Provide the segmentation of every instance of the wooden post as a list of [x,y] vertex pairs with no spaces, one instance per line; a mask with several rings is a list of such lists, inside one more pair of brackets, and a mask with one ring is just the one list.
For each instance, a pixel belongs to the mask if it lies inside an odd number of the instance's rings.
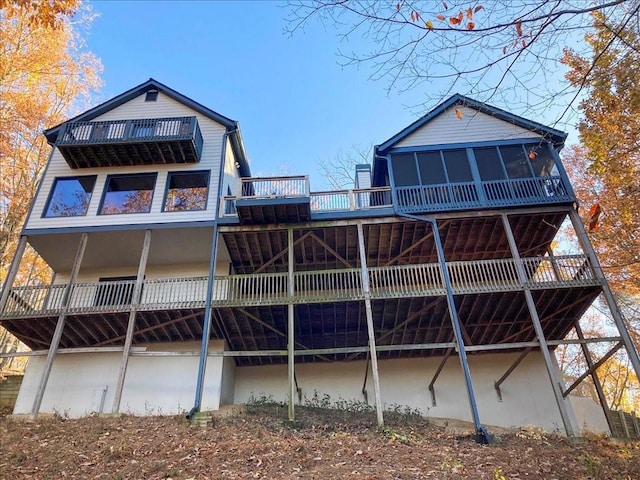
[[81,234],[80,240],[74,261],[69,281],[66,286],[62,301],[61,310],[50,346],[48,352],[44,370],[32,405],[31,416],[35,418],[38,414],[52,367],[63,332],[67,312],[72,290],[75,284],[87,243],[88,235],[86,232]]
[[374,395],[376,407],[376,413],[378,426],[382,427],[384,425],[379,376],[375,338],[375,333],[373,323],[373,318],[371,302],[371,296],[369,282],[363,230],[362,222],[358,222],[357,227],[359,246],[359,252],[361,267],[361,274],[362,286],[365,299],[365,307],[369,344],[369,350],[374,388]]
[[132,303],[129,315],[127,331],[123,351],[122,361],[114,395],[114,399],[112,409],[112,413],[116,413],[119,411],[126,373],[135,327],[135,321],[141,298],[142,286],[146,269],[152,230],[146,230],[134,289],[132,296]]
[[0,314],[4,311],[9,294],[18,271],[23,254],[26,247],[28,237],[24,235],[21,235],[17,247],[4,283],[1,296],[0,297]]
[[[591,374],[592,380],[598,397],[609,427],[612,435],[614,432],[614,428],[615,428],[612,416],[603,389],[602,385],[597,375],[595,369]],[[587,346],[585,343],[581,343],[580,345],[589,369],[593,369],[594,363]],[[580,340],[584,340],[584,336],[578,321],[574,327],[576,331],[577,335]]]
[[295,292],[294,277],[294,259],[293,234],[293,230],[290,226],[288,229],[288,321],[288,343],[287,347],[288,353],[288,359],[287,363],[288,367],[288,415],[289,421],[295,420],[295,407],[294,407],[296,387],[295,372],[295,358],[294,353],[295,345],[294,330],[295,326],[294,319],[295,310],[294,312],[293,297]]
[[635,372],[636,376],[640,379],[640,358],[627,329],[613,293],[610,288],[601,266],[589,239],[583,223],[576,210],[572,208],[570,212],[570,216],[573,227],[576,233],[580,244],[583,250],[588,256],[596,276],[600,283],[605,299],[610,311]]
[[554,395],[566,432],[568,437],[576,437],[577,429],[569,412],[569,407],[564,398],[559,378],[549,350],[531,291],[527,286],[527,278],[509,222],[506,212],[501,214],[503,225],[515,264],[519,279],[524,292],[525,297],[528,308],[543,357]]

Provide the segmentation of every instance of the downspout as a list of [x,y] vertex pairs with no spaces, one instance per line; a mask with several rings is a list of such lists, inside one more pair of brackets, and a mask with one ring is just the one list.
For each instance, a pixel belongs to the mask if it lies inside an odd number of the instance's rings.
[[224,133],[223,138],[217,197],[218,199],[212,236],[212,242],[207,289],[205,304],[205,313],[203,323],[203,328],[201,349],[199,362],[194,405],[186,416],[187,420],[191,419],[195,413],[200,411],[202,399],[210,333],[212,312],[211,307],[214,283],[218,236],[217,230],[221,204],[219,203],[222,198],[222,190],[226,160],[226,143],[229,136],[237,131],[237,127]]
[[391,167],[389,156],[383,157],[376,154],[377,158],[385,158],[392,188],[393,206],[395,214],[401,217],[417,221],[426,222],[430,224],[433,230],[433,235],[435,240],[439,263],[445,285],[448,306],[455,339],[463,372],[476,434],[475,438],[479,443],[490,444],[492,439],[486,428],[482,426],[480,420],[472,384],[470,372],[458,316],[454,300],[451,282],[447,268],[445,256],[436,220],[432,218],[426,218],[400,212],[397,209],[398,204],[395,191],[395,184]]

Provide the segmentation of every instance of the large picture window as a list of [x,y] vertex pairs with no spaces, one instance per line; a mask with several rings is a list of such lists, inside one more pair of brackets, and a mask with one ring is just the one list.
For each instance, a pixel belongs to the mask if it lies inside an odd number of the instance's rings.
[[103,215],[116,214],[141,213],[146,213],[150,212],[153,195],[156,181],[156,173],[151,174],[123,175],[114,175],[108,177],[104,195],[99,213]]
[[78,216],[86,215],[89,204],[96,180],[96,176],[83,176],[77,177],[56,178],[44,213],[44,217],[55,217]]
[[185,211],[206,210],[209,182],[209,171],[199,171],[197,172],[171,172],[168,177],[166,194],[163,211]]

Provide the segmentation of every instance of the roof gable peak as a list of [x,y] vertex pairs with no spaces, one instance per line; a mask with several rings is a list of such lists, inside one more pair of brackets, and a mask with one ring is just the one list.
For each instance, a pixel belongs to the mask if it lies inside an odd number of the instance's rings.
[[229,132],[237,127],[237,122],[212,110],[158,81],[153,78],[149,78],[148,80],[68,120],[43,132],[50,144],[54,144],[56,140],[61,127],[68,122],[83,121],[90,121],[105,113],[114,109],[150,90],[157,90],[178,102],[183,104],[209,118],[221,124],[226,127]]
[[506,111],[488,104],[473,99],[458,93],[456,93],[435,107],[427,113],[404,129],[381,144],[376,147],[376,154],[383,155],[388,150],[419,129],[444,113],[451,108],[457,106],[462,106],[467,107],[536,133],[546,138],[556,146],[561,148],[564,144],[567,134],[563,132]]

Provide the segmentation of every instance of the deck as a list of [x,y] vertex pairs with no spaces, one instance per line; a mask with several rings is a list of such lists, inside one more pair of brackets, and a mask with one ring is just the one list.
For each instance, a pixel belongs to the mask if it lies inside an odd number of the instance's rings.
[[[213,291],[214,323],[212,337],[226,339],[232,349],[240,351],[286,349],[286,304],[295,304],[297,339],[304,349],[366,347],[367,341],[363,291],[359,267],[338,270],[307,271],[294,273],[294,294],[289,296],[287,273],[275,273],[221,276],[215,278]],[[522,291],[525,287],[532,290],[549,339],[561,339],[599,292],[598,282],[584,255],[521,258],[528,280],[525,286],[518,282],[515,259],[449,262],[447,266],[468,345],[534,341],[535,336],[528,316]],[[124,340],[134,281],[76,283],[72,286],[68,307],[61,308],[65,285],[45,285],[13,288],[0,322],[32,348],[47,348],[58,315],[64,311],[68,319],[61,347],[118,345]],[[378,345],[400,345],[400,355],[420,354],[420,344],[451,342],[453,338],[444,297],[445,289],[437,263],[368,268]],[[137,315],[135,342],[200,340],[207,284],[207,277],[145,279]],[[240,363],[277,362],[279,358],[248,357]],[[315,356],[301,357],[299,361],[313,361]],[[383,356],[399,355],[398,351],[387,351]],[[331,358],[340,359],[349,356],[336,354]],[[422,354],[437,354],[436,348]]]
[[316,192],[310,192],[308,176],[287,176],[289,177],[243,178],[239,195],[224,196],[221,207],[222,220],[237,220],[242,224],[270,224],[284,222],[302,222],[336,217],[350,213],[358,216],[396,212],[412,214],[534,206],[572,204],[576,199],[571,190],[560,176],[554,176],[488,181],[400,187],[393,189],[389,186],[357,189]]
[[185,163],[196,163],[200,161],[203,147],[203,138],[196,117],[173,117],[165,118],[84,122],[69,122],[65,124],[56,142],[57,147],[71,168],[80,168]]

